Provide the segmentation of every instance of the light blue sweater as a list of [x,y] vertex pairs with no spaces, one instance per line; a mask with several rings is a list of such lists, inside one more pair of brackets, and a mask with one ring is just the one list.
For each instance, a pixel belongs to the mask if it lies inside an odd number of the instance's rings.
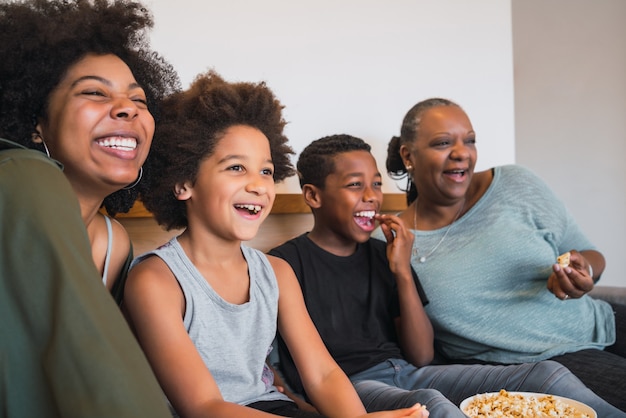
[[[579,228],[563,204],[541,179],[523,167],[511,165],[495,168],[493,181],[486,193],[466,214],[456,221],[445,239],[425,263],[420,263],[418,255],[412,258],[412,264],[430,301],[426,309],[434,327],[436,340],[446,355],[459,359],[471,358],[506,363],[537,361],[565,353],[590,348],[601,348],[613,344],[616,338],[614,317],[610,304],[587,296],[562,302],[546,289],[546,283],[558,255],[569,250],[595,249]],[[428,254],[441,239],[447,228],[431,231],[413,231],[415,237],[414,246],[420,249],[421,254]],[[373,237],[385,239],[378,228]]]

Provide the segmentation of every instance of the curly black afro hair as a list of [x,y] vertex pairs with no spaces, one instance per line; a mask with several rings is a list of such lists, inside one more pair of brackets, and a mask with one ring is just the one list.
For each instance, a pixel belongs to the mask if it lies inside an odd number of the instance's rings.
[[[171,65],[149,48],[147,32],[153,25],[152,15],[142,4],[135,1],[111,0],[20,0],[0,3],[0,102],[0,136],[28,147],[43,150],[42,145],[33,143],[32,138],[37,120],[46,120],[49,96],[70,67],[88,54],[115,54],[128,65],[136,79],[146,92],[149,109],[157,121],[159,117],[158,104],[164,96],[180,89],[179,79]],[[111,215],[129,210],[137,196],[137,190],[119,190],[105,199],[104,206]]]
[[283,107],[265,83],[228,82],[212,71],[198,76],[188,90],[171,95],[163,104],[164,115],[161,123],[157,125],[151,151],[146,162],[141,198],[146,208],[153,213],[157,222],[168,230],[187,226],[187,220],[185,202],[177,200],[173,193],[175,185],[188,181],[195,182],[201,162],[212,154],[218,142],[229,127],[240,125],[253,127],[259,130],[268,138],[274,169],[273,181],[278,182],[294,174],[294,169],[289,156],[294,153],[283,131],[286,123],[282,115]]

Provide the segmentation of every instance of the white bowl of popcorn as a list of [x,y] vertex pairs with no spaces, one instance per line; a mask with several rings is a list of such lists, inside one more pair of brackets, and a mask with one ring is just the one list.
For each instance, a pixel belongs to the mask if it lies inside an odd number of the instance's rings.
[[564,418],[597,418],[596,412],[590,407],[580,402],[571,399],[549,394],[522,392],[509,392],[502,390],[499,392],[478,394],[464,400],[460,405],[460,409],[470,418],[549,418],[555,417]]

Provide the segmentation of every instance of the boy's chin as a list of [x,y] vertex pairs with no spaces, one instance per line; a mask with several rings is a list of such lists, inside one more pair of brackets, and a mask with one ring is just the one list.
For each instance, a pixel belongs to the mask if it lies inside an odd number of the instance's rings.
[[370,238],[371,234],[371,231],[362,230],[357,234],[353,234],[352,239],[356,242],[360,244],[367,242]]
[[372,233],[376,228],[376,224],[372,224],[370,225],[359,225],[359,230],[360,230],[362,234],[368,235],[368,236],[372,234]]
[[238,234],[237,239],[241,241],[250,241],[256,238],[258,234],[259,229],[257,228],[253,230],[250,229],[245,231],[242,231]]

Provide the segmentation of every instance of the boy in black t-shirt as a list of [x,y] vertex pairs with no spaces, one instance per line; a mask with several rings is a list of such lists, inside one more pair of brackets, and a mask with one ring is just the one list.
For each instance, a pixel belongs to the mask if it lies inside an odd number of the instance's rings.
[[[589,403],[603,402],[562,365],[551,361],[509,366],[474,365],[429,365],[434,355],[432,327],[423,307],[427,301],[410,263],[412,252],[413,234],[396,215],[380,214],[382,199],[382,179],[369,145],[360,139],[347,135],[333,135],[313,142],[303,150],[296,165],[304,199],[314,215],[313,230],[272,249],[269,253],[284,259],[292,266],[300,283],[308,311],[330,353],[351,380],[368,411],[386,410],[420,403],[428,408],[431,417],[466,417],[456,406],[464,399],[475,394],[500,390],[554,393]],[[288,385],[298,393],[306,397],[291,358],[279,334],[277,339],[281,371]],[[369,237],[378,221],[387,243]]]
[[[433,355],[433,330],[421,304],[426,302],[410,264],[413,235],[396,216],[379,214],[382,202],[382,178],[368,144],[359,139],[346,135],[337,135],[315,141],[304,150],[298,162],[298,170],[304,199],[313,212],[315,223],[312,230],[270,251],[270,254],[283,258],[291,264],[301,285],[309,312],[331,354],[348,375],[362,371],[390,358],[409,358],[413,364],[421,366],[431,362]],[[285,349],[283,342],[279,338],[279,349],[281,368],[289,384],[299,393],[303,391],[291,359]],[[377,219],[390,241],[388,248],[382,241],[369,238],[376,225]],[[409,336],[398,342],[396,327]]]

